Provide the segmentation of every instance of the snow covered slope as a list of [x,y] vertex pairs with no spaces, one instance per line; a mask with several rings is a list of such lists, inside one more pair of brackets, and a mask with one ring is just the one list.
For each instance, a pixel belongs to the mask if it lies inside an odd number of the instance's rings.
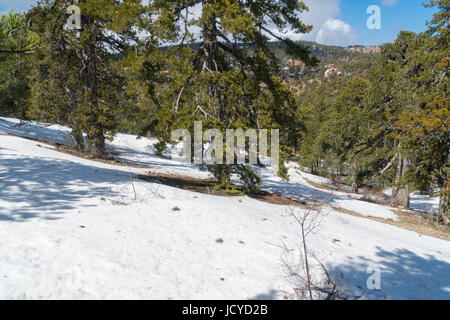
[[[0,299],[109,298],[186,299],[260,299],[283,298],[283,291],[291,292],[295,285],[286,278],[281,258],[285,253],[283,243],[291,250],[300,244],[299,228],[287,213],[287,207],[270,204],[246,197],[221,197],[195,193],[158,184],[134,180],[138,196],[135,200],[129,174],[143,174],[149,170],[109,165],[57,152],[51,145],[2,134],[6,132],[62,142],[68,130],[58,126],[46,128],[31,126],[13,127],[17,120],[0,118],[0,251]],[[446,241],[432,238],[386,224],[337,212],[330,208],[324,210],[322,222],[316,234],[311,234],[307,244],[323,261],[336,281],[350,294],[361,295],[368,299],[450,299],[450,244]],[[202,177],[207,174],[190,165],[152,156],[152,140],[119,134],[111,146],[123,152],[122,157],[150,165],[156,170]],[[291,181],[283,182],[263,171],[265,182],[263,188],[290,196],[308,199],[327,195],[307,185],[302,179],[302,173],[293,172]],[[381,268],[381,290],[369,290],[366,286],[369,265]],[[338,206],[347,205],[359,207],[361,201],[351,196],[332,193],[332,200]],[[367,208],[368,215],[386,215],[390,209],[380,206]]]

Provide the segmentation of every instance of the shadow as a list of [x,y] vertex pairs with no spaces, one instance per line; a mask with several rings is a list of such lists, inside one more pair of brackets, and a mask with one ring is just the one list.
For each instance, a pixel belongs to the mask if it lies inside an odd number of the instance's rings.
[[280,297],[280,292],[273,289],[272,289],[268,292],[259,294],[254,297],[253,297],[248,300],[275,300]]
[[277,181],[271,178],[273,177],[266,175],[262,176],[264,183],[260,187],[260,189],[268,192],[273,193],[296,200],[308,203],[309,202],[314,202],[318,201],[323,202],[330,201],[336,199],[344,198],[326,191],[318,190],[312,187],[293,181]]
[[[399,249],[392,251],[388,251],[378,247],[376,255],[380,261],[376,263],[364,257],[360,256],[353,258],[351,263],[335,267],[329,270],[331,276],[345,293],[354,296],[361,296],[365,299],[421,300],[450,299],[450,264],[431,255],[420,256],[411,251],[404,249]],[[378,290],[371,290],[367,288],[367,280],[374,272],[368,272],[368,266],[380,268],[381,274],[381,288]]]
[[365,216],[371,216],[375,217],[396,219],[397,217],[392,208],[378,204],[365,201],[359,195],[336,191],[325,190],[319,189],[311,185],[299,174],[291,174],[290,181],[284,181],[278,178],[265,173],[261,175],[263,183],[260,187],[261,190],[304,203],[317,203],[324,204],[333,208],[340,208],[355,212],[360,215]]
[[[73,146],[73,141],[71,140],[70,129],[55,125],[47,127],[32,123],[25,123],[21,126],[19,121],[15,121],[12,119],[0,118],[0,131],[9,134],[32,139],[43,142],[50,141],[55,143],[69,146]],[[140,151],[126,147],[117,145],[108,141],[107,142],[108,148],[120,154],[117,158],[125,163],[155,167],[171,167],[176,169],[181,172],[185,172],[194,169],[194,170],[198,168],[197,166],[168,158],[158,156],[154,154],[152,145],[147,146],[148,152]]]
[[119,153],[120,154],[117,158],[126,163],[138,165],[143,165],[153,167],[167,167],[176,168],[180,171],[188,171],[194,169],[198,169],[198,166],[192,164],[174,160],[169,157],[158,156],[151,153],[151,146],[149,146],[149,152],[145,152],[122,146],[118,146],[113,144],[108,144],[109,148]]
[[24,156],[0,147],[0,221],[25,221],[33,218],[56,219],[71,209],[92,206],[86,203],[80,205],[80,201],[103,196],[112,196],[116,195],[109,188],[101,185],[110,184],[119,185],[129,183],[129,172],[112,169],[106,169],[65,160],[51,158],[28,156]]
[[430,198],[425,196],[412,196],[410,200],[410,207],[415,210],[426,212],[431,209],[433,212],[437,213],[439,209],[439,201],[437,198],[437,202],[434,198]]
[[69,145],[73,145],[73,144],[70,138],[70,129],[66,130],[47,127],[31,123],[26,123],[22,125],[17,121],[8,120],[4,118],[0,118],[0,132],[4,132],[6,133],[28,138],[50,141],[61,144]]

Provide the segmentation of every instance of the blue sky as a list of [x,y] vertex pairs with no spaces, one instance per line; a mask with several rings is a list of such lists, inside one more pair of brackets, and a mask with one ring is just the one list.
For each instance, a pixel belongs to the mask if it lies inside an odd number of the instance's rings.
[[[303,0],[310,8],[310,12],[302,15],[302,18],[305,22],[314,26],[313,30],[310,34],[301,36],[288,33],[292,38],[309,40],[327,44],[345,46],[355,44],[370,45],[374,44],[377,45],[388,42],[392,42],[396,37],[399,31],[406,30],[417,32],[423,32],[426,28],[425,21],[431,19],[435,9],[433,8],[424,8],[422,4],[429,0]],[[378,5],[381,10],[381,30],[369,30],[365,24],[369,16],[366,12],[368,5]],[[36,0],[0,0],[0,13],[7,11],[14,8],[20,11],[25,11],[38,1]]]
[[[360,0],[342,0],[340,3],[341,13],[338,18],[347,23],[355,30],[358,42],[365,45],[372,44],[379,44],[387,42],[392,42],[396,37],[399,32],[405,30],[417,32],[421,32],[427,29],[425,21],[430,20],[437,9],[433,8],[425,8],[422,4],[428,0],[374,0],[370,1]],[[366,26],[366,21],[369,16],[366,12],[367,7],[371,4],[378,5],[381,9],[381,30],[369,30]]]

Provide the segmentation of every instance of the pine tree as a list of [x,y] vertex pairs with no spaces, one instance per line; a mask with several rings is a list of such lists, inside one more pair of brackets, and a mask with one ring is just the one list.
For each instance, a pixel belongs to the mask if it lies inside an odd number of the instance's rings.
[[79,78],[79,71],[81,67],[80,60],[77,55],[75,45],[78,40],[74,31],[68,30],[65,26],[67,19],[65,9],[70,5],[72,1],[41,1],[39,5],[31,9],[28,14],[34,31],[40,38],[41,46],[32,57],[32,71],[30,75],[31,85],[31,103],[28,113],[28,117],[49,123],[56,123],[72,127],[71,137],[75,146],[79,150],[84,149],[84,141],[81,124],[81,115],[79,109],[79,105],[82,95],[82,84]]
[[25,14],[11,10],[11,11],[0,16],[0,54],[15,54],[32,53],[39,45],[38,37],[34,33],[30,31],[27,25],[27,20]]
[[13,10],[0,16],[0,114],[4,116],[11,116],[26,119],[26,111],[30,94],[30,90],[27,77],[30,58],[30,53],[33,53],[39,46],[39,40],[36,34],[31,31],[27,23],[26,15]]
[[449,28],[448,23],[449,17],[450,1],[446,0],[439,1],[432,1],[426,6],[437,6],[439,10],[428,24],[430,28],[428,31],[418,36],[414,53],[409,56],[406,67],[409,72],[411,85],[409,91],[414,93],[414,103],[401,114],[397,123],[397,127],[405,143],[415,154],[414,164],[416,168],[415,174],[411,174],[409,180],[420,182],[419,178],[430,184],[430,189],[433,189],[435,185],[441,188],[440,197],[439,213],[448,223],[450,214],[449,210],[450,202],[450,141],[449,82],[450,60],[448,49],[449,37]]
[[[247,128],[266,129],[284,127],[280,137],[285,141],[298,129],[295,120],[295,102],[288,88],[277,75],[280,70],[277,58],[267,42],[273,38],[282,42],[286,52],[310,65],[316,63],[306,49],[287,39],[278,35],[271,25],[280,31],[290,28],[294,33],[305,33],[310,31],[312,27],[302,24],[297,15],[308,8],[302,2],[289,0],[270,1],[206,0],[183,1],[154,1],[152,7],[157,17],[155,24],[161,24],[178,34],[172,42],[178,44],[165,51],[167,64],[163,67],[165,79],[169,81],[160,85],[162,92],[156,99],[159,110],[158,126],[162,135],[175,128],[193,128],[193,121],[201,120],[205,129],[216,128],[223,132],[227,129]],[[240,174],[241,178],[251,176],[250,186],[256,177],[246,165],[227,165],[217,164],[209,167],[222,186],[230,185],[230,174],[234,172]],[[201,40],[199,44],[193,44],[194,36],[186,26],[199,28]],[[197,5],[202,10],[198,19],[192,16],[192,8]]]
[[35,28],[45,42],[45,47],[37,56],[35,67],[34,90],[34,108],[31,113],[46,121],[56,119],[60,122],[71,125],[76,146],[82,147],[82,132],[87,132],[88,151],[95,157],[107,157],[105,138],[114,136],[117,125],[115,116],[128,98],[122,94],[125,87],[125,78],[118,62],[124,56],[136,37],[135,27],[143,8],[139,0],[125,0],[120,2],[112,0],[78,1],[82,16],[82,30],[68,30],[64,25],[68,18],[67,7],[73,3],[68,0],[44,0],[29,12]]

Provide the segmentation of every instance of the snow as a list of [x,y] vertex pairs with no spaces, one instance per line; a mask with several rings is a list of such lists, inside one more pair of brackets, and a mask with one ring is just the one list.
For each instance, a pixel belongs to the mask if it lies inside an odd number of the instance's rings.
[[[293,292],[294,284],[285,275],[281,259],[285,253],[283,244],[294,250],[300,243],[299,228],[289,215],[287,207],[267,203],[246,197],[222,197],[196,193],[130,178],[148,172],[148,168],[132,168],[93,161],[58,152],[51,145],[1,133],[6,133],[67,143],[68,129],[60,126],[40,127],[35,125],[13,126],[20,120],[0,118],[0,276],[0,299],[270,299],[283,298],[283,291]],[[362,295],[362,299],[450,299],[450,246],[447,241],[422,235],[384,223],[335,211],[333,207],[351,208],[365,215],[396,218],[390,208],[363,202],[355,195],[316,189],[307,183],[305,174],[292,167],[290,181],[284,181],[270,175],[269,170],[262,170],[264,181],[263,189],[294,198],[306,200],[328,198],[319,230],[308,237],[308,245],[325,264],[334,278],[348,294]],[[149,165],[152,171],[165,172],[204,177],[208,174],[188,164],[155,156],[152,147],[156,140],[119,134],[110,145],[127,161]],[[381,290],[369,290],[366,286],[369,265],[381,269]],[[412,199],[418,204],[428,202],[426,197]],[[137,192],[135,200],[131,180]]]
[[335,208],[340,208],[356,212],[364,216],[381,218],[386,219],[398,220],[393,208],[380,205],[359,200],[362,196],[336,191],[329,191],[320,189],[310,185],[305,178],[316,183],[325,184],[329,182],[327,179],[311,175],[300,171],[295,167],[291,167],[288,171],[290,178],[289,182],[283,181],[277,177],[272,176],[267,172],[263,175],[264,179],[264,183],[261,189],[283,195],[295,200],[306,201],[322,201]]
[[428,210],[432,210],[435,212],[437,212],[439,208],[439,196],[431,198],[428,196],[426,196],[418,194],[412,194],[410,200],[410,206],[412,209],[427,212]]

